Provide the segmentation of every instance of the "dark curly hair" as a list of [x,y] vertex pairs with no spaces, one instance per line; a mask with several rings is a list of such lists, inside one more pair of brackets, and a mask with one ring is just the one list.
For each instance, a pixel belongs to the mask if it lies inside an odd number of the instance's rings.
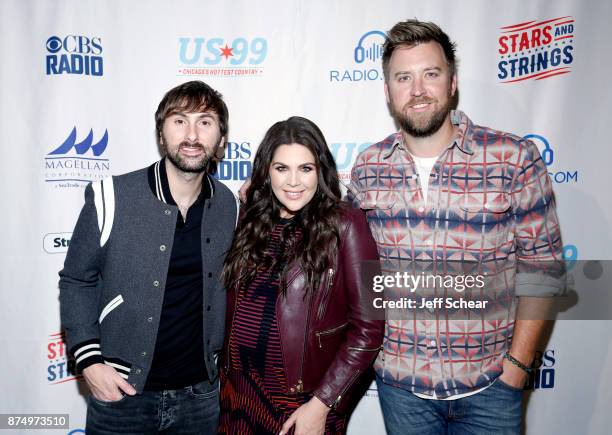
[[281,291],[286,292],[286,273],[289,265],[296,262],[305,274],[306,280],[306,291],[313,291],[318,287],[327,267],[332,264],[339,242],[339,233],[338,228],[341,203],[341,192],[335,162],[321,131],[313,122],[305,118],[295,116],[286,120],[275,123],[267,132],[257,151],[254,161],[250,187],[246,193],[246,202],[243,206],[243,212],[230,249],[226,258],[222,278],[227,288],[236,288],[239,284],[243,287],[249,284],[256,275],[258,266],[269,266],[274,261],[266,251],[270,233],[274,225],[279,222],[282,205],[273,193],[269,173],[273,155],[280,145],[299,144],[308,148],[315,158],[318,182],[317,189],[311,201],[295,214],[292,220],[285,228],[283,234],[284,253],[281,260],[275,262],[281,265]]

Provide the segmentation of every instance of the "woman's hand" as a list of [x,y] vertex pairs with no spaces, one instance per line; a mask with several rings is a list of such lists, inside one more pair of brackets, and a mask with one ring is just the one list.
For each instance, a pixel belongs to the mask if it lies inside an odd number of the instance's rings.
[[295,435],[320,435],[324,433],[325,425],[327,416],[330,410],[322,401],[313,395],[312,399],[297,409],[284,424],[279,435],[287,434],[291,428],[295,425]]

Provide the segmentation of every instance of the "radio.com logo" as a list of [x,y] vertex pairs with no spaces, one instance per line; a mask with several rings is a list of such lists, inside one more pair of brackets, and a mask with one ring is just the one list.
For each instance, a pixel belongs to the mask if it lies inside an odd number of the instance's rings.
[[220,180],[227,181],[242,181],[250,178],[252,171],[252,160],[253,152],[250,142],[228,142],[226,146],[223,160],[217,163],[216,171],[212,172],[214,177]]
[[385,33],[379,30],[370,30],[362,35],[357,39],[356,44],[352,51],[352,59],[354,62],[350,67],[346,67],[335,69],[329,71],[329,82],[347,82],[376,81],[384,79],[382,68],[382,48],[386,35]]
[[534,369],[524,389],[528,390],[541,389],[553,389],[555,385],[555,368],[556,360],[554,348],[542,351],[536,351],[534,360],[531,366]]
[[242,37],[227,39],[216,37],[211,38],[197,37],[190,38],[182,36],[179,40],[179,59],[178,76],[210,76],[214,77],[251,76],[261,76],[264,71],[262,64],[266,59],[268,52],[268,41],[262,37],[257,37],[250,39]]
[[66,253],[68,249],[70,242],[72,234],[71,232],[65,232],[63,233],[49,233],[44,235],[43,240],[43,247],[44,251],[50,254],[62,253]]
[[102,76],[104,71],[102,54],[103,50],[100,37],[90,37],[79,35],[69,35],[64,37],[54,36],[49,37],[46,42],[47,55],[46,58],[46,75],[73,74],[95,76]]
[[345,181],[350,180],[351,169],[358,154],[360,153],[372,144],[372,142],[335,142],[328,145],[335,160],[340,180]]
[[548,170],[548,173],[551,180],[556,183],[577,183],[579,178],[578,170],[554,171],[551,169],[555,160],[555,152],[551,146],[549,140],[544,136],[537,134],[528,134],[522,138],[532,141],[537,147]]
[[103,156],[108,144],[108,130],[104,131],[100,138],[95,140],[93,129],[90,129],[86,137],[77,143],[78,132],[75,126],[65,139],[59,146],[48,153],[44,160],[45,181],[61,188],[74,187],[81,187],[88,182],[102,179],[110,175],[110,161]]
[[77,376],[75,372],[75,367],[76,365],[74,359],[68,357],[64,333],[54,333],[49,335],[48,343],[46,349],[46,356],[48,360],[47,377],[48,383],[53,385],[80,379],[82,376]]
[[574,18],[569,16],[535,22],[535,20],[502,27],[498,41],[499,60],[498,65],[498,77],[501,83],[514,83],[532,79],[536,81],[572,72],[570,67],[574,59],[574,46],[575,34]]

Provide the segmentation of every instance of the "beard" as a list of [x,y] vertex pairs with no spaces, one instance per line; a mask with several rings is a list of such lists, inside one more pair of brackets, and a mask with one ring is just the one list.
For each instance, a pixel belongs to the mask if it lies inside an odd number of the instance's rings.
[[[209,154],[204,146],[198,142],[194,143],[182,142],[173,150],[169,150],[165,144],[164,149],[167,159],[179,170],[186,173],[199,173],[204,172],[208,168],[211,158],[215,153]],[[198,158],[185,158],[179,154],[182,147],[200,147],[203,152],[202,156]],[[168,143],[164,139],[164,144]]]
[[[411,118],[403,113],[405,111],[398,111],[392,107],[392,114],[394,118],[399,125],[401,129],[413,137],[422,138],[431,136],[441,128],[451,111],[452,101],[450,94],[446,102],[441,108],[430,115],[426,118],[422,118],[418,116]],[[421,103],[431,103],[436,101],[428,98],[418,98],[412,100],[404,106],[404,108]]]

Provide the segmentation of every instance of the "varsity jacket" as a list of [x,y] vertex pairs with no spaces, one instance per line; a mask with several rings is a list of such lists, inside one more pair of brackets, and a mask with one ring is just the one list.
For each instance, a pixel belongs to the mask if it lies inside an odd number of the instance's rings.
[[[78,371],[98,361],[110,365],[139,392],[143,390],[152,362],[164,296],[164,292],[179,208],[165,201],[159,178],[159,161],[156,166],[156,192],[151,191],[148,181],[147,168],[88,184],[85,190],[85,202],[73,233],[63,268],[60,272],[60,314],[69,350],[75,356]],[[237,214],[236,199],[226,186],[206,174],[212,189],[211,199],[205,200],[201,230],[203,286],[203,328],[205,364],[209,379],[214,380],[218,375],[216,356],[223,346],[226,303],[226,292],[219,279],[226,253],[231,245]]]

